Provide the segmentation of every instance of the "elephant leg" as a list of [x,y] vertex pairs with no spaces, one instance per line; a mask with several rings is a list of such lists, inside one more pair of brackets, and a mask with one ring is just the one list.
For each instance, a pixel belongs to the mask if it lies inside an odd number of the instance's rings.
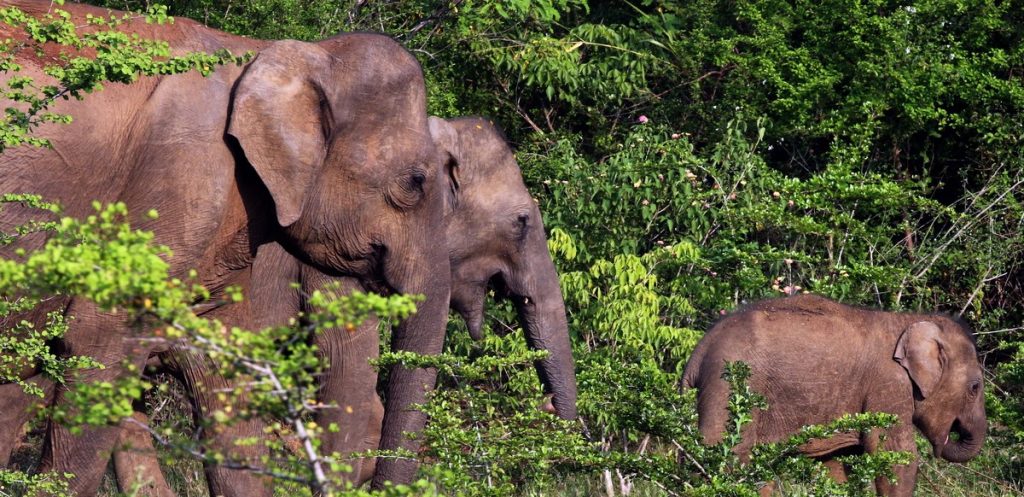
[[[243,439],[262,440],[264,423],[256,418],[239,418],[234,415],[243,410],[244,406],[228,404],[222,393],[232,391],[237,385],[226,379],[216,371],[216,367],[205,357],[188,350],[173,350],[164,357],[170,368],[177,371],[186,391],[192,400],[195,408],[194,415],[196,425],[209,452],[221,454],[226,461],[259,467],[261,457],[268,453],[263,443],[247,444],[236,443]],[[210,495],[228,497],[269,496],[272,492],[265,479],[247,469],[231,469],[230,465],[207,463],[205,469]],[[205,424],[215,418],[215,413],[231,418],[230,423]]]
[[893,468],[894,482],[882,476],[875,481],[878,495],[889,497],[912,497],[914,490],[919,464],[919,457],[914,438],[914,427],[909,424],[901,424],[889,429],[887,438],[883,443],[879,444],[878,430],[874,430],[869,436],[864,448],[868,452],[875,452],[879,446],[889,451],[898,451],[909,452],[914,459],[908,464],[904,465],[898,465]]
[[[326,427],[336,425],[339,429],[335,432],[329,431],[323,435],[321,450],[326,455],[337,453],[342,459],[355,452],[367,449],[366,440],[370,436],[368,427],[376,423],[376,438],[378,442],[383,409],[376,394],[377,373],[369,362],[379,356],[379,338],[376,319],[369,319],[351,331],[338,327],[323,330],[316,335],[315,342],[327,367],[321,380],[319,398],[325,404],[331,406],[318,411],[316,418],[318,425]],[[311,292],[322,287],[333,279],[311,268],[304,267],[302,277],[303,291]],[[352,472],[334,475],[343,480],[361,484],[363,459],[357,458],[344,461],[352,467]],[[349,291],[358,288],[352,280],[345,280],[342,288]]]
[[727,427],[728,417],[729,386],[721,377],[721,366],[711,371],[702,372],[702,376],[709,379],[699,386],[697,398],[698,422],[698,428],[706,445],[713,445],[722,441]]
[[[115,474],[119,491],[140,497],[176,497],[165,479],[157,458],[151,434],[142,426],[148,426],[149,420],[145,413],[136,411],[132,417],[132,421],[126,420],[121,423],[121,432],[113,456]],[[132,494],[133,489],[136,493]]]
[[[261,458],[269,453],[263,443],[239,444],[240,440],[261,440],[265,437],[263,421],[256,417],[239,417],[235,415],[245,410],[244,405],[229,404],[223,393],[232,391],[237,387],[236,380],[229,381],[217,371],[217,367],[204,355],[186,349],[174,349],[163,357],[163,362],[182,382],[185,390],[193,401],[195,423],[209,451],[224,455],[224,460],[249,466],[261,467]],[[273,492],[266,479],[247,469],[232,469],[230,465],[207,463],[205,469],[210,495],[226,497],[247,497],[270,496]],[[238,323],[244,327],[248,324],[249,306],[244,302],[217,309],[205,317],[216,317],[225,322]],[[230,417],[230,423],[206,424],[215,418],[215,414]],[[246,402],[243,397],[239,402]]]
[[41,374],[29,380],[43,391],[43,398],[25,392],[21,385],[14,383],[0,385],[0,405],[5,406],[0,412],[0,467],[8,467],[12,453],[24,434],[24,427],[35,415],[38,410],[52,402],[54,391],[54,383]]
[[[384,413],[384,407],[379,396],[375,393],[372,399],[370,415],[366,429],[366,433],[360,452],[377,449],[379,445]],[[358,459],[360,465],[358,471],[353,472],[359,475],[355,485],[360,485],[372,479],[374,473],[376,468],[376,458],[370,457]]]
[[[129,339],[130,331],[121,317],[100,312],[93,304],[77,298],[67,311],[74,317],[62,342],[68,355],[93,357],[105,367],[80,370],[66,378],[66,383],[55,388],[54,406],[70,409],[69,394],[78,384],[113,383],[140,373],[153,345]],[[68,481],[70,494],[88,496],[96,494],[120,430],[118,426],[84,426],[79,434],[72,434],[70,429],[52,421],[48,427],[39,468],[40,472],[56,471],[60,474],[69,473],[76,475]]]
[[843,463],[836,459],[828,459],[823,462],[827,469],[828,469],[829,475],[832,479],[841,484],[847,482],[847,474],[846,469]]

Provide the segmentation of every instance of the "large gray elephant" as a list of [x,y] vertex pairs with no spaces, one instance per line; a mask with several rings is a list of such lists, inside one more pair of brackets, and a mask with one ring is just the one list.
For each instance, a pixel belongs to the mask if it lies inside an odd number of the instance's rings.
[[[899,423],[886,430],[883,442],[878,429],[865,436],[855,433],[813,441],[801,448],[806,454],[827,461],[835,477],[844,478],[842,466],[830,458],[841,451],[855,449],[871,452],[881,449],[917,453],[914,437],[915,425],[931,444],[935,455],[954,462],[964,462],[979,454],[987,432],[982,375],[972,334],[964,323],[944,315],[883,312],[846,306],[818,296],[803,295],[754,303],[724,318],[713,327],[698,344],[684,372],[685,385],[698,389],[699,428],[707,444],[720,442],[726,428],[729,385],[721,378],[725,362],[743,361],[751,367],[750,388],[766,397],[769,407],[764,411],[755,411],[752,422],[745,427],[738,453],[745,458],[755,443],[781,441],[806,425],[827,423],[847,413],[884,412],[899,415]],[[912,463],[895,468],[895,482],[880,478],[875,484],[880,495],[912,496],[918,465],[917,457]]]
[[[548,250],[540,211],[525,186],[511,149],[491,121],[479,118],[461,118],[448,121],[430,117],[431,133],[448,155],[452,172],[447,193],[445,222],[447,246],[452,272],[452,308],[461,314],[475,339],[480,337],[487,287],[496,290],[496,295],[515,301],[529,346],[549,351],[549,356],[535,365],[546,392],[550,394],[553,412],[568,420],[576,416],[576,384],[565,311],[556,271]],[[317,336],[316,342],[328,366],[321,383],[320,401],[338,406],[319,411],[317,421],[321,426],[338,425],[339,431],[325,434],[320,451],[345,455],[378,447],[381,438],[384,410],[376,393],[377,374],[368,361],[378,356],[379,342],[376,321],[368,321],[353,331],[332,327]],[[336,280],[301,262],[277,244],[262,245],[254,263],[253,307],[258,326],[280,326],[304,308],[303,296]],[[341,477],[360,484],[374,475],[374,460],[350,460],[353,472]],[[128,431],[124,442],[138,452],[153,452],[148,440]],[[378,479],[410,479],[408,464]],[[121,488],[129,488],[136,473],[117,472]],[[361,289],[357,281],[345,277],[340,281],[347,289]],[[211,409],[199,399],[199,417]],[[416,450],[411,440],[401,438],[399,443]],[[297,289],[290,285],[297,280],[302,285]],[[151,460],[145,467],[157,467]]]
[[[417,314],[401,322],[395,331],[394,348],[433,355],[441,350],[448,307],[450,273],[444,244],[433,243],[443,231],[444,161],[428,131],[423,76],[416,59],[388,37],[366,34],[337,37],[315,43],[252,40],[222,33],[181,18],[172,25],[150,25],[135,19],[119,29],[168,42],[174,52],[227,49],[234,53],[253,51],[257,54],[246,66],[221,66],[208,77],[192,74],[144,78],[131,85],[112,84],[82,101],[58,101],[53,110],[75,116],[73,124],[40,126],[39,135],[52,139],[53,148],[17,148],[0,155],[0,192],[32,192],[62,204],[67,215],[82,217],[92,212],[91,201],[124,201],[132,211],[134,226],[155,232],[156,241],[172,248],[172,275],[183,278],[192,267],[215,296],[230,284],[249,288],[253,258],[260,245],[278,242],[310,267],[329,275],[347,275],[396,292],[426,295]],[[53,301],[47,310],[61,310],[75,317],[61,345],[61,353],[92,356],[107,367],[80,371],[73,381],[110,381],[126,375],[125,360],[139,366],[152,351],[148,341],[134,341],[122,317],[101,312],[81,298]],[[78,495],[94,495],[117,435],[116,428],[90,428],[77,437],[55,424],[49,429],[41,469],[76,473],[70,489]],[[388,428],[395,432],[420,430],[422,422],[410,408],[436,380],[432,370],[398,370],[391,377]],[[0,406],[29,406],[37,401],[9,384],[2,387]],[[11,206],[0,213],[0,230],[26,222],[34,213]],[[181,369],[199,380],[210,374],[203,358],[182,354]],[[25,75],[47,81],[32,50],[16,55]],[[78,4],[64,6],[76,24],[87,25],[86,15],[105,16],[109,11]],[[38,17],[49,11],[52,2],[22,0],[5,2]],[[228,312],[229,324],[250,327],[251,311],[245,303]],[[15,257],[15,249],[38,247],[44,240],[30,238],[3,248],[0,257]],[[0,433],[6,458],[15,433]],[[62,404],[66,389],[57,387],[54,402]],[[152,209],[161,213],[157,221],[141,215]]]

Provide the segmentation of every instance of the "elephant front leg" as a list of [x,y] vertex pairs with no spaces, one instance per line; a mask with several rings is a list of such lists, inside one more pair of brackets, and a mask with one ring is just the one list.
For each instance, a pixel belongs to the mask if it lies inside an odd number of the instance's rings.
[[[379,356],[379,341],[376,319],[370,319],[352,332],[336,328],[325,330],[317,335],[316,343],[324,357],[327,368],[322,379],[319,398],[328,407],[317,412],[317,424],[325,427],[336,426],[338,430],[325,432],[321,451],[328,456],[336,452],[340,458],[346,458],[352,453],[377,448],[383,412],[376,390],[377,374],[369,361]],[[373,465],[362,457],[343,461],[352,467],[351,472],[337,475],[342,480],[360,484],[365,481],[362,477],[364,464]],[[374,438],[372,447],[367,445],[367,438]],[[376,432],[376,437],[371,437],[372,432]]]
[[[314,340],[325,367],[320,383],[319,400],[327,406],[316,413],[316,424],[325,427],[334,427],[338,430],[327,430],[322,437],[321,453],[326,456],[337,454],[338,458],[352,467],[351,471],[332,475],[338,479],[360,485],[372,476],[372,468],[367,478],[364,467],[374,468],[373,459],[349,458],[352,453],[378,448],[383,408],[376,393],[377,373],[369,362],[379,357],[378,321],[372,317],[357,327],[337,327],[325,329],[316,334]],[[307,294],[326,289],[335,282],[340,284],[339,293],[346,293],[363,289],[355,279],[331,277],[309,266],[303,266],[301,272],[302,291]]]
[[0,385],[0,406],[6,406],[0,410],[0,467],[7,467],[16,446],[24,434],[23,426],[31,420],[38,410],[51,403],[54,395],[54,383],[43,375],[37,375],[28,381],[34,384],[43,391],[43,398],[25,392],[24,388],[20,384],[12,383]]
[[[194,403],[194,417],[196,426],[202,430],[202,436],[207,452],[222,455],[225,464],[205,463],[205,469],[210,495],[226,497],[255,497],[272,495],[272,490],[265,478],[241,467],[262,467],[261,459],[269,452],[261,441],[265,437],[264,430],[265,425],[259,418],[237,417],[238,413],[244,411],[244,406],[226,402],[224,392],[231,392],[237,386],[218,373],[215,366],[205,357],[188,350],[174,349],[165,358],[165,364],[180,377],[186,391]],[[210,421],[224,416],[228,417],[230,422],[224,423]],[[238,443],[247,440],[256,440],[256,443]],[[238,399],[244,403],[246,399]]]
[[914,436],[914,428],[907,424],[901,424],[888,431],[888,436],[885,441],[880,443],[877,434],[879,430],[874,430],[868,437],[865,447],[866,451],[872,453],[876,451],[879,446],[888,451],[898,451],[907,452],[912,455],[912,461],[905,465],[898,465],[893,468],[894,480],[883,477],[876,479],[876,488],[879,495],[889,497],[909,497],[913,495],[920,459],[916,446]]

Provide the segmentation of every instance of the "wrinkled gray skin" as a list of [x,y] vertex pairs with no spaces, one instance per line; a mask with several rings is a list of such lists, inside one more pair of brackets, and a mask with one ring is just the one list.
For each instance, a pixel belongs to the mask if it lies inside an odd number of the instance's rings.
[[[427,354],[440,353],[447,316],[451,273],[444,244],[434,243],[443,230],[444,158],[429,135],[422,73],[416,60],[394,41],[380,35],[354,34],[313,43],[251,40],[222,33],[181,18],[172,25],[150,25],[136,19],[119,29],[168,42],[173,52],[227,48],[237,54],[252,50],[258,55],[244,66],[222,66],[206,79],[197,73],[145,78],[131,85],[112,84],[80,101],[58,101],[53,110],[74,115],[73,124],[40,126],[38,135],[52,139],[53,149],[21,147],[0,154],[0,192],[32,192],[62,204],[68,216],[83,217],[92,213],[91,201],[123,201],[130,207],[134,227],[154,231],[157,242],[172,248],[171,274],[183,278],[192,267],[216,299],[228,284],[250,290],[251,268],[259,246],[278,242],[310,267],[327,274],[352,277],[378,288],[427,296],[416,315],[403,321],[394,332],[396,348]],[[60,353],[91,356],[107,367],[82,371],[72,382],[112,381],[131,373],[122,366],[126,361],[140,367],[155,350],[151,341],[137,340],[121,316],[102,313],[83,299],[55,299],[33,314],[8,319],[41,322],[44,311],[62,311],[75,318],[60,345]],[[94,495],[118,433],[117,427],[89,428],[79,437],[54,424],[48,431],[40,471],[75,472],[70,489],[78,495]],[[422,418],[405,409],[433,385],[435,374],[426,370],[402,370],[391,376],[387,429],[394,433],[422,429]],[[6,460],[27,411],[40,400],[23,394],[15,384],[0,385],[5,424],[0,425],[0,458]],[[196,396],[221,382],[204,359],[182,352],[172,354]],[[232,480],[232,488],[210,488],[213,495],[258,495],[269,490],[253,474],[210,467],[211,481]],[[234,447],[235,439],[261,434],[243,423],[215,435],[215,447],[244,456],[254,449]],[[252,327],[250,303],[218,309],[229,325]],[[13,205],[0,212],[0,229],[7,230],[39,214]],[[48,83],[30,49],[17,53],[24,75]],[[106,16],[107,10],[69,3],[75,25],[87,25],[85,15]],[[21,0],[5,2],[38,17],[52,7],[50,2]],[[0,251],[0,256],[13,258],[16,248],[32,249],[44,243],[42,237],[28,237]],[[51,392],[56,403],[64,403],[65,388]],[[142,216],[152,208],[161,214],[156,221]],[[26,364],[23,378],[34,374],[33,365]],[[18,36],[0,29],[0,36]]]
[[[453,296],[452,305],[470,326],[472,335],[479,339],[487,286],[496,290],[499,297],[513,299],[519,307],[520,317],[530,346],[550,351],[549,356],[535,366],[553,405],[545,406],[567,420],[575,417],[576,384],[563,302],[555,269],[548,252],[540,212],[524,184],[510,148],[491,122],[478,118],[465,118],[448,121],[430,118],[431,133],[449,155],[452,170],[446,203],[446,240],[452,268]],[[321,410],[316,421],[322,426],[339,425],[340,431],[323,435],[322,453],[338,452],[343,455],[377,448],[381,437],[384,410],[376,391],[377,376],[368,360],[378,356],[379,345],[376,321],[370,320],[352,332],[339,328],[326,329],[316,341],[330,367],[322,379],[320,400],[338,407]],[[254,283],[251,298],[258,326],[280,326],[304,307],[303,296],[336,280],[302,263],[278,245],[262,245],[254,263]],[[368,480],[374,473],[374,460],[352,459],[353,472],[338,476],[358,484]],[[135,473],[117,473],[121,488],[129,488]],[[147,439],[124,440],[139,450],[149,451]],[[362,289],[355,280],[345,278],[340,281],[347,290]],[[301,282],[301,292],[289,286],[293,281]]]
[[[751,367],[750,387],[766,397],[769,409],[754,412],[753,422],[746,426],[738,453],[745,458],[754,443],[780,441],[806,425],[826,423],[848,413],[883,412],[899,415],[899,423],[885,432],[886,440],[880,443],[878,429],[868,435],[848,434],[811,442],[801,449],[808,455],[825,460],[836,477],[844,478],[843,467],[831,458],[839,452],[889,450],[916,453],[914,426],[931,442],[935,456],[954,462],[964,462],[979,454],[987,432],[982,374],[969,328],[945,315],[893,313],[849,307],[818,296],[804,295],[755,303],[722,319],[702,338],[685,369],[685,385],[698,389],[699,429],[709,445],[721,441],[726,426],[729,388],[721,377],[725,361],[743,361]],[[911,464],[896,467],[894,483],[882,478],[875,482],[879,495],[908,496],[913,493],[918,465],[917,457]],[[959,435],[956,441],[949,439],[951,432]]]

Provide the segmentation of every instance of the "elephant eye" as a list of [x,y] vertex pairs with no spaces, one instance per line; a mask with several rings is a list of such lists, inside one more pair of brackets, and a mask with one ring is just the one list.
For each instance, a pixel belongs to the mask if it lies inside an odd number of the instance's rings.
[[517,242],[522,243],[526,238],[528,233],[529,227],[529,214],[522,213],[517,216],[516,221],[516,238]]
[[387,196],[389,201],[398,208],[403,210],[415,207],[425,196],[426,184],[428,180],[427,172],[417,167],[412,167],[396,178],[388,190]]
[[410,190],[415,190],[421,192],[423,191],[423,186],[426,180],[426,175],[421,171],[413,171],[408,177],[408,186]]

